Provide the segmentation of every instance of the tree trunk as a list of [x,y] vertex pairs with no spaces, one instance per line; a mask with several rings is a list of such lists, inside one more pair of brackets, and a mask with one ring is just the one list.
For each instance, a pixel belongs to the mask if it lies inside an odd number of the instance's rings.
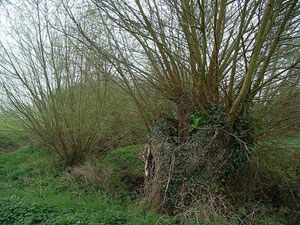
[[[173,215],[189,207],[197,199],[202,199],[202,195],[206,190],[210,191],[214,184],[218,186],[232,174],[241,168],[248,159],[251,148],[255,143],[253,126],[249,117],[244,120],[238,121],[239,127],[233,127],[234,134],[223,128],[226,118],[225,114],[210,115],[214,121],[207,120],[202,129],[197,130],[192,133],[188,133],[187,116],[182,114],[177,117],[183,119],[179,121],[162,116],[156,120],[152,131],[149,136],[149,143],[144,150],[145,174],[145,192],[153,209],[158,213],[165,213],[169,215]],[[220,123],[214,122],[218,118]],[[182,109],[181,113],[187,112]]]

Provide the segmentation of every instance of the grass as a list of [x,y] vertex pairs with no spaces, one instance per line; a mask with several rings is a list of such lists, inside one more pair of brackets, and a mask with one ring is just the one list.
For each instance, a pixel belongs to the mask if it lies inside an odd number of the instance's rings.
[[[16,151],[0,155],[0,174],[1,180],[0,191],[0,197],[12,195],[17,195],[25,198],[29,200],[37,200],[40,202],[46,202],[58,208],[63,208],[68,207],[82,209],[85,207],[86,203],[85,199],[90,196],[81,196],[77,185],[75,184],[68,178],[67,173],[64,173],[62,169],[55,167],[54,162],[50,163],[45,160],[49,157],[46,153],[31,147],[26,147]],[[77,200],[76,202],[73,201],[75,196]],[[94,204],[90,200],[88,204]],[[93,206],[88,208],[94,208]]]
[[[26,146],[15,151],[0,153],[0,224],[70,224],[189,224],[197,224],[193,219],[189,220],[158,215],[152,212],[143,212],[137,203],[130,198],[130,187],[135,184],[135,179],[130,181],[129,178],[139,178],[143,173],[143,165],[137,157],[142,146],[127,147],[114,150],[99,158],[91,157],[86,163],[94,166],[96,173],[106,173],[107,190],[103,189],[103,185],[93,181],[86,182],[82,177],[73,174],[78,168],[66,168],[60,167],[58,162],[51,158],[47,151],[36,147]],[[290,182],[290,188],[293,182],[297,182],[297,175],[295,175],[295,166],[286,167],[286,161],[294,151],[286,151],[287,155],[282,155],[280,164],[274,155],[264,156],[264,162],[260,168],[264,173],[260,175],[258,182],[268,179],[268,184],[259,184],[259,188],[264,188],[265,193],[276,186],[281,188],[280,194],[284,196],[288,194],[283,186],[284,182]],[[249,217],[249,207],[259,209],[255,214],[254,221],[260,224],[288,224],[286,217],[288,212],[292,217],[297,216],[297,212],[283,206],[277,209],[267,204],[257,204],[253,201],[246,204],[236,205],[239,209],[232,224]],[[226,224],[227,220],[223,219],[220,224]],[[204,224],[219,224],[219,222],[203,223]],[[289,222],[296,221],[296,219],[290,218]],[[271,211],[275,212],[273,217]],[[119,198],[111,198],[117,196]]]
[[[63,168],[57,167],[57,162],[49,160],[48,153],[39,149],[31,147],[25,147],[16,151],[0,154],[0,224],[86,224],[155,224],[160,217],[161,224],[167,224],[171,223],[169,219],[153,213],[144,213],[136,207],[134,202],[126,202],[126,205],[119,201],[112,200],[103,193],[92,186],[77,181],[69,175],[68,171]],[[108,161],[113,160],[115,153],[111,153]],[[121,149],[125,155],[129,154],[126,149]],[[130,208],[127,204],[131,204]]]
[[105,186],[105,190],[108,194],[112,194],[116,197],[124,201],[128,200],[128,197],[135,198],[137,194],[138,189],[142,187],[144,179],[144,166],[142,162],[138,157],[139,153],[143,148],[143,146],[139,145],[135,146],[120,148],[112,151],[108,151],[106,155],[101,160],[95,162],[94,166],[98,168],[98,174],[106,176],[102,178],[102,186]]

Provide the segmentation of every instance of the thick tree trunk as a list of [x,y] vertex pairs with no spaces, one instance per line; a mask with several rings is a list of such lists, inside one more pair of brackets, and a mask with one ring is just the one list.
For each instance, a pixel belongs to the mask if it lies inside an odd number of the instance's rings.
[[[195,199],[202,199],[203,190],[210,190],[212,184],[219,185],[233,173],[240,169],[247,160],[250,149],[254,143],[251,123],[248,118],[245,122],[239,121],[241,128],[234,127],[235,134],[232,134],[223,128],[226,118],[224,114],[219,114],[214,117],[224,121],[219,124],[209,121],[205,125],[204,129],[197,130],[193,133],[188,133],[187,137],[181,134],[186,134],[182,128],[183,124],[187,127],[186,122],[188,117],[182,113],[181,122],[164,117],[158,118],[155,122],[154,127],[149,137],[149,143],[144,150],[145,174],[145,191],[152,208],[158,213],[165,213],[169,215],[173,215],[190,206]],[[183,110],[181,113],[187,112]]]

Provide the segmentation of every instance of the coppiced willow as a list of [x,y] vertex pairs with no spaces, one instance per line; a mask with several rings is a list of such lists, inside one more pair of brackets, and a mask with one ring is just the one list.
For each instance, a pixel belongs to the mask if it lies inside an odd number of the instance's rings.
[[87,42],[90,48],[109,61],[114,68],[115,73],[124,80],[125,87],[134,98],[147,124],[147,113],[156,111],[148,97],[152,90],[158,91],[162,97],[173,103],[175,114],[174,118],[159,116],[150,135],[149,146],[146,150],[146,184],[152,205],[157,211],[173,214],[188,206],[204,190],[211,190],[212,184],[220,184],[231,174],[242,168],[256,143],[259,131],[263,130],[262,118],[255,118],[254,105],[267,108],[272,99],[289,89],[289,95],[294,95],[299,86],[299,56],[294,52],[299,40],[299,4],[297,0],[240,1],[172,0],[110,0],[106,1],[92,0],[86,2],[87,12],[97,22],[92,25],[96,28],[100,24],[107,38],[108,48],[103,50],[89,30],[85,29],[81,20],[84,14],[75,13],[70,6],[70,1],[64,1],[63,5],[83,39]]
[[195,110],[201,108],[205,110],[209,105],[221,105],[226,108],[228,122],[232,121],[244,111],[248,109],[253,101],[257,101],[260,96],[264,96],[265,90],[271,83],[284,81],[289,78],[292,83],[297,83],[298,72],[295,68],[300,59],[295,53],[292,43],[296,43],[299,35],[299,5],[296,0],[244,1],[197,1],[191,0],[171,1],[165,0],[103,1],[91,0],[92,4],[88,4],[89,12],[105,30],[110,47],[108,51],[101,49],[89,31],[83,28],[78,16],[73,14],[69,7],[65,4],[66,9],[84,38],[89,42],[90,47],[111,62],[120,76],[127,82],[127,88],[134,89],[133,94],[139,97],[138,104],[148,105],[143,92],[138,84],[145,83],[149,86],[160,91],[162,95],[176,104],[178,121],[180,125],[180,130],[186,130],[188,115]]
[[92,54],[79,42],[71,42],[64,33],[58,30],[68,30],[67,18],[53,5],[48,6],[46,1],[21,1],[12,8],[16,11],[15,17],[11,17],[9,21],[11,27],[8,41],[0,40],[1,56],[0,66],[1,70],[1,82],[6,93],[5,110],[17,117],[23,126],[32,133],[32,138],[56,152],[66,165],[82,162],[86,154],[96,149],[99,141],[101,121],[107,89],[105,76],[98,73],[97,67],[106,67],[99,61],[96,65]]
[[[15,30],[16,46],[0,43],[4,52],[1,63],[4,87],[17,116],[39,137],[70,163],[95,146],[98,138],[96,130],[101,130],[101,115],[105,101],[107,79],[122,87],[135,102],[141,117],[150,132],[148,146],[144,151],[146,188],[152,208],[160,212],[174,214],[189,208],[196,201],[203,201],[203,193],[212,191],[214,186],[222,185],[228,177],[241,169],[250,156],[267,119],[269,129],[282,120],[284,107],[278,107],[278,102],[291,102],[299,92],[299,55],[296,50],[299,45],[299,4],[297,0],[243,0],[239,1],[217,0],[93,0],[25,1],[21,3],[24,14],[19,11],[24,19]],[[272,106],[276,108],[274,123],[272,117],[263,117]],[[158,106],[157,101],[165,102],[167,111]],[[151,126],[153,115],[157,118]]]

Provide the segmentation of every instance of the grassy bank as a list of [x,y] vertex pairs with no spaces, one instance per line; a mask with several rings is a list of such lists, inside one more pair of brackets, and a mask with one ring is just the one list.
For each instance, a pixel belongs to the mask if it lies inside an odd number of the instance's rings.
[[[153,213],[144,213],[136,207],[137,202],[129,201],[119,201],[109,197],[95,184],[82,182],[81,178],[72,175],[73,168],[61,168],[58,163],[53,160],[49,160],[50,156],[47,152],[31,147],[25,147],[13,152],[3,153],[0,154],[0,224],[156,224],[159,219],[161,224],[169,224],[171,221]],[[109,156],[111,161],[114,156]],[[121,153],[125,149],[119,149]],[[122,176],[116,173],[116,176]]]
[[227,193],[225,201],[230,207],[224,217],[216,216],[209,219],[202,217],[204,205],[199,206],[193,217],[189,218],[189,215],[178,215],[172,218],[149,211],[141,193],[143,188],[143,164],[139,158],[139,153],[143,146],[131,146],[110,151],[103,154],[95,154],[88,156],[84,164],[71,167],[63,167],[60,161],[43,148],[30,146],[20,147],[16,137],[3,131],[0,140],[0,224],[55,224],[59,225],[68,224],[184,224],[274,224],[297,224],[299,216],[297,200],[300,196],[297,190],[299,186],[299,137],[293,137],[286,139],[283,148],[268,148],[273,145],[273,141],[256,152],[256,157],[242,173],[233,178],[233,186],[227,185],[231,193]]

